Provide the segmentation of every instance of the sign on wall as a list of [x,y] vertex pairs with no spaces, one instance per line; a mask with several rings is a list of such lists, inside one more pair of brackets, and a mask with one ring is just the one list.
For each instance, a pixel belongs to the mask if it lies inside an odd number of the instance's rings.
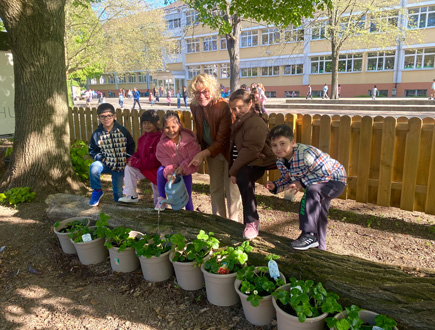
[[14,101],[14,83],[13,62],[12,53],[5,51],[0,51],[0,135],[10,134],[14,133],[15,124]]

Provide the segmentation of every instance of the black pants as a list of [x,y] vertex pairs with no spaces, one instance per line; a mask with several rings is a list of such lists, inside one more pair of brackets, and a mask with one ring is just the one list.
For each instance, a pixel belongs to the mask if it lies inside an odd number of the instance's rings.
[[263,176],[265,172],[265,168],[259,167],[243,166],[239,171],[237,175],[237,184],[239,188],[242,200],[243,210],[243,220],[244,224],[251,223],[259,220],[257,209],[257,202],[255,196],[255,182]]
[[319,249],[326,250],[326,232],[330,203],[332,199],[338,197],[343,191],[345,187],[344,183],[336,181],[331,181],[327,182],[314,184],[307,187],[303,196],[300,204],[299,219],[300,229],[304,232],[317,234],[319,245]]
[[140,106],[139,100],[135,99],[134,98],[134,103],[132,109],[135,109],[136,102],[138,105],[140,110],[141,108],[141,104]]

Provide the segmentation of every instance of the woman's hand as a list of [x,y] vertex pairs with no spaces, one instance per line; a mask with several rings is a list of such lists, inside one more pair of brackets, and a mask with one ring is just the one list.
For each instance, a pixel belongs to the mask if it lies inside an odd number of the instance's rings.
[[269,181],[267,181],[265,185],[265,189],[266,188],[270,191],[271,191],[275,190],[276,186],[273,182]]
[[231,176],[231,181],[233,184],[237,184],[237,178],[235,176]]
[[199,166],[203,162],[204,158],[210,156],[210,153],[208,149],[205,149],[194,156],[192,160],[188,165],[189,166]]

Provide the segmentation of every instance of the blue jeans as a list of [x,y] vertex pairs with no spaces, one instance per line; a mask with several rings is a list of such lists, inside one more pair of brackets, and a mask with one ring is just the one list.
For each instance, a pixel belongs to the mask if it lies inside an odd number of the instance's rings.
[[90,178],[91,188],[95,190],[102,189],[100,177],[101,174],[111,174],[112,178],[112,185],[114,201],[117,202],[119,198],[123,197],[122,189],[123,187],[124,171],[119,172],[112,170],[100,161],[94,161],[90,166],[89,173],[90,171]]

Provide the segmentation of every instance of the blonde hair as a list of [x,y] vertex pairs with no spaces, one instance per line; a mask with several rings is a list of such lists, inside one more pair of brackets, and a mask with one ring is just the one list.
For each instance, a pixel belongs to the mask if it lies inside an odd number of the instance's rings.
[[263,90],[264,92],[265,90],[265,89],[262,83],[260,82],[261,83],[257,83],[257,87]]
[[196,104],[195,93],[198,88],[204,88],[210,91],[211,101],[214,102],[221,98],[220,89],[220,85],[217,79],[211,75],[205,74],[199,74],[193,78],[189,86],[189,92],[191,99],[192,97],[191,103]]

